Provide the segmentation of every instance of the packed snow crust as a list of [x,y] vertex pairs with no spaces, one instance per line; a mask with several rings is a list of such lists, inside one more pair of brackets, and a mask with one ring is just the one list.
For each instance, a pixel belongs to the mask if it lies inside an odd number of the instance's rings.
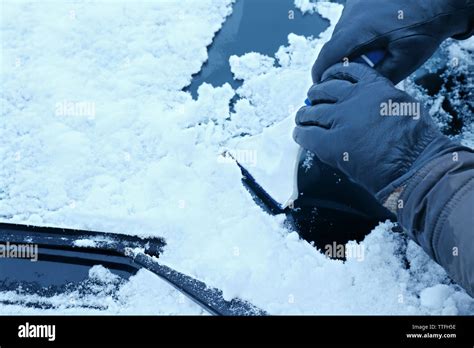
[[[240,297],[273,314],[474,314],[474,301],[463,290],[450,282],[443,270],[405,236],[391,232],[392,223],[382,223],[365,238],[363,259],[331,260],[284,226],[284,216],[269,216],[258,207],[241,184],[241,174],[234,162],[222,160],[221,152],[243,134],[256,135],[292,114],[300,107],[311,82],[310,69],[322,46],[329,38],[342,9],[341,5],[319,2],[310,4],[332,24],[319,36],[307,38],[289,34],[287,43],[270,57],[251,52],[241,57],[231,57],[230,62],[235,77],[244,83],[236,92],[227,84],[219,87],[201,86],[197,101],[183,90],[207,59],[207,47],[231,10],[232,0],[82,1],[3,1],[0,27],[2,47],[1,63],[0,182],[0,216],[2,221],[89,229],[135,235],[164,237],[168,243],[160,260],[167,265],[223,290],[226,298]],[[54,313],[201,314],[202,310],[149,272],[143,270],[124,283],[98,265],[91,270],[87,293],[72,292],[41,299],[15,291],[0,291],[0,314]],[[7,302],[51,301],[47,310]],[[240,97],[231,113],[229,103],[236,93]],[[308,2],[295,0],[301,7]]]

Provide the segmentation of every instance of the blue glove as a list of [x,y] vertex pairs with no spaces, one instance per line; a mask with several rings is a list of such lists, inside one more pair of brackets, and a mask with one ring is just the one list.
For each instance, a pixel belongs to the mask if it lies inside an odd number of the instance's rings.
[[461,39],[469,37],[472,33],[474,20],[474,0],[348,0],[340,20],[336,26],[332,38],[322,49],[313,67],[312,73],[314,82],[319,82],[324,71],[333,65],[347,59],[351,60],[369,51],[376,49],[384,50],[387,54],[385,59],[375,67],[379,72],[396,84],[408,76],[424,63],[437,49],[442,42],[449,37],[453,37]]
[[432,159],[452,151],[465,148],[458,145],[440,133],[433,120],[417,101],[404,92],[394,87],[393,83],[371,68],[359,63],[351,63],[347,65],[338,64],[327,70],[322,77],[322,82],[312,86],[308,93],[308,97],[312,105],[301,107],[296,116],[296,128],[294,132],[294,140],[302,147],[312,152],[323,162],[342,171],[348,178],[364,187],[381,201],[390,193],[390,187],[394,187],[414,174],[416,170]]

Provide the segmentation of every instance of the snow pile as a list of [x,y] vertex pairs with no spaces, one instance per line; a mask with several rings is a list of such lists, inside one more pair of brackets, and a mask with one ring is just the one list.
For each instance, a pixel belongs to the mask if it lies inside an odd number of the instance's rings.
[[[321,47],[329,38],[342,9],[341,4],[317,3],[317,10],[331,21],[331,25],[320,37],[309,39],[290,34],[287,44],[270,57],[254,53],[230,59],[232,73],[244,83],[236,92],[227,84],[221,87],[201,86],[198,101],[182,91],[207,58],[206,47],[231,10],[231,0],[171,1],[115,2],[95,1],[32,3],[4,3],[1,25],[2,39],[2,110],[0,126],[0,215],[6,221],[50,225],[163,237],[168,241],[161,262],[224,291],[226,299],[238,296],[273,314],[383,314],[474,313],[473,302],[459,287],[450,284],[445,274],[417,246],[391,231],[391,223],[380,224],[365,240],[363,260],[332,261],[286,228],[283,216],[271,217],[261,210],[242,186],[240,171],[234,164],[221,160],[220,152],[243,134],[259,134],[266,128],[294,113],[301,104],[311,83],[309,71]],[[201,313],[186,300],[182,306],[176,305],[177,293],[144,270],[119,287],[102,311],[113,313]],[[1,312],[31,312],[35,309],[0,307]],[[231,112],[229,105],[236,93],[240,98]],[[425,290],[444,284],[450,291]],[[59,304],[55,312],[75,312]],[[404,257],[412,264],[406,269]],[[0,293],[9,298],[16,294]],[[56,303],[65,299],[59,294]]]

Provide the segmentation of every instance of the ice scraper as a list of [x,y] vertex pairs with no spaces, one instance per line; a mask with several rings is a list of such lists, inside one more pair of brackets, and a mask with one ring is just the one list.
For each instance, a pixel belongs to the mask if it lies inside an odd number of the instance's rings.
[[[302,237],[323,245],[338,239],[342,242],[353,239],[360,239],[378,222],[394,217],[376,201],[366,190],[352,182],[341,172],[324,164],[313,154],[299,147],[291,138],[295,120],[291,116],[280,122],[266,129],[259,135],[239,140],[234,143],[228,154],[235,159],[243,174],[243,182],[258,204],[271,214],[286,214],[289,222],[299,231]],[[361,56],[354,61],[373,67],[384,58],[385,54],[383,50],[377,50]],[[255,155],[252,162],[247,163],[241,154],[253,151]],[[306,105],[310,105],[309,100],[305,100]]]

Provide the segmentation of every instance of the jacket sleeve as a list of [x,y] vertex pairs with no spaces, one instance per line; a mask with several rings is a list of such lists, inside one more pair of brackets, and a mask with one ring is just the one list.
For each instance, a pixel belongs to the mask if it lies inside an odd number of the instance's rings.
[[446,154],[428,163],[409,180],[400,191],[397,214],[399,223],[412,239],[416,242],[438,263],[447,271],[448,275],[474,297],[474,153],[469,151],[462,151]]

